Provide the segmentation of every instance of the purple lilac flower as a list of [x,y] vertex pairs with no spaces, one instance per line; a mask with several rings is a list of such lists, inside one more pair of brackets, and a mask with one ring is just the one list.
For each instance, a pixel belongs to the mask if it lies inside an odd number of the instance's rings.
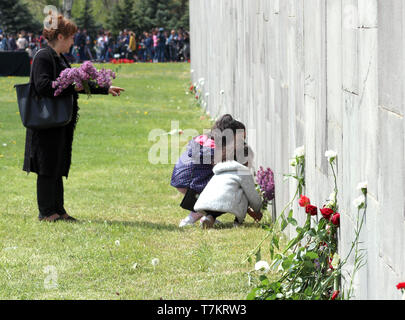
[[52,82],[52,87],[56,89],[54,95],[56,96],[58,95],[71,84],[75,85],[77,89],[82,90],[87,87],[83,84],[90,80],[95,80],[100,87],[106,87],[111,86],[112,82],[111,78],[115,79],[116,76],[114,72],[110,70],[102,69],[98,72],[97,70],[90,61],[86,61],[78,68],[70,68],[64,69],[56,80]]
[[274,179],[274,175],[271,169],[269,168],[268,167],[265,171],[261,165],[260,168],[257,173],[256,178],[258,184],[263,195],[264,201],[266,203],[274,199],[275,189]]

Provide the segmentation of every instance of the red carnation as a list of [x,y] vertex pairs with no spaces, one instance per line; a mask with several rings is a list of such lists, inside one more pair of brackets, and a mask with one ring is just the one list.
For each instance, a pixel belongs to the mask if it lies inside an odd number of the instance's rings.
[[301,207],[305,207],[310,204],[310,199],[307,197],[303,195],[302,194],[298,202]]
[[396,286],[398,290],[403,289],[405,289],[405,282],[400,282],[402,283],[398,283]]
[[323,208],[321,209],[320,210],[322,215],[326,220],[330,220],[331,216],[334,212],[332,209],[328,208]]
[[331,221],[334,225],[339,226],[340,224],[340,214],[338,213],[336,213],[332,216]]
[[319,209],[315,206],[309,204],[309,206],[308,204],[305,208],[305,212],[313,216],[317,215],[317,210]]
[[339,294],[339,290],[335,291],[334,290],[333,296],[332,294],[331,300],[335,300],[338,296]]

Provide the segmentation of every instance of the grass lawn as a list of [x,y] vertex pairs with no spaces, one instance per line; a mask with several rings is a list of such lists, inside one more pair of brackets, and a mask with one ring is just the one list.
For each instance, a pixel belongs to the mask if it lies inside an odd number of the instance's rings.
[[[84,94],[79,98],[80,118],[75,135],[72,164],[69,179],[64,181],[66,211],[81,221],[74,224],[65,222],[49,223],[39,222],[36,200],[36,174],[27,174],[21,170],[24,152],[25,132],[19,117],[14,84],[27,82],[27,78],[0,77],[0,299],[244,299],[249,291],[247,272],[253,268],[253,264],[241,263],[246,253],[260,241],[266,233],[247,217],[245,225],[239,228],[232,228],[232,215],[225,215],[219,219],[225,223],[223,227],[207,231],[196,227],[178,229],[178,223],[188,213],[179,207],[182,197],[170,184],[173,164],[150,164],[147,153],[156,142],[148,140],[149,132],[156,127],[170,132],[172,120],[179,121],[180,128],[202,130],[211,126],[210,120],[203,116],[203,111],[194,105],[192,95],[186,95],[189,85],[189,64],[133,64],[122,66],[113,85],[124,87],[126,91],[119,97],[93,95],[89,100]],[[159,264],[154,267],[151,263],[152,258],[159,258]],[[188,141],[181,141],[182,147]]]

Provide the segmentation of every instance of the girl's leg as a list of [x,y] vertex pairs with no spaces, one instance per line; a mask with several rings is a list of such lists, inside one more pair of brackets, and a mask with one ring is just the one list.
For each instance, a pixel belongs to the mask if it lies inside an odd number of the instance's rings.
[[[178,226],[182,227],[187,225],[191,225],[193,224],[202,217],[203,217],[203,214],[198,212],[191,211],[187,217],[181,220],[180,225]],[[187,188],[177,188],[178,191],[183,194],[186,194],[187,190]]]

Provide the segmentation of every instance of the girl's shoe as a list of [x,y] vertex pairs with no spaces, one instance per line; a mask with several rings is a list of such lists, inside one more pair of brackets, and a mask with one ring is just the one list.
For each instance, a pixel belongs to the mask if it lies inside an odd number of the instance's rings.
[[194,225],[195,221],[194,219],[189,216],[187,216],[187,217],[181,220],[179,226],[180,228],[192,225]]
[[205,216],[200,220],[201,226],[204,229],[208,229],[212,228],[215,222],[214,218],[210,215],[206,216]]
[[203,214],[196,212],[190,212],[190,214],[185,218],[180,221],[179,227],[183,227],[187,226],[192,225],[203,216]]

